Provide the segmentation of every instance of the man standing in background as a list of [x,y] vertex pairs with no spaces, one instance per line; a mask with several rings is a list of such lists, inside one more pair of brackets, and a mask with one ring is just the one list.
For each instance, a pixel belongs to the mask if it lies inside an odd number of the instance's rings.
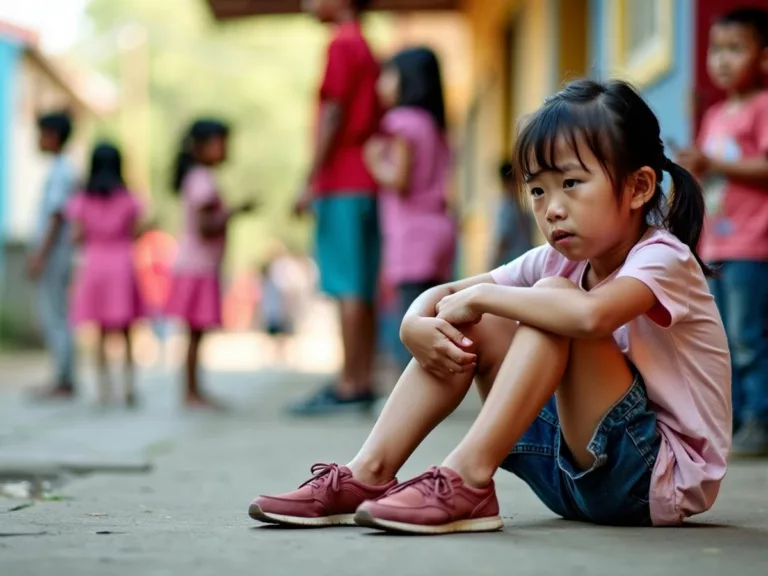
[[329,46],[325,71],[319,93],[319,115],[313,159],[306,187],[296,203],[295,212],[302,213],[312,207],[316,218],[316,255],[322,291],[339,302],[344,355],[343,371],[339,379],[290,407],[291,412],[298,415],[326,414],[351,409],[370,408],[373,402],[373,367],[375,344],[374,302],[377,289],[380,247],[376,198],[376,185],[363,160],[363,146],[377,130],[382,115],[376,89],[380,69],[361,31],[360,16],[368,0],[308,0],[304,8],[320,21],[334,26],[333,38]]

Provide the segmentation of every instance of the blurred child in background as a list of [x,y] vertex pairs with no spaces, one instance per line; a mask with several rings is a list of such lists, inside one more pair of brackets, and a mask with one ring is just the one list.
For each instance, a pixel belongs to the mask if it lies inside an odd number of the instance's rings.
[[708,72],[714,84],[726,92],[728,98],[708,109],[704,117],[696,147],[680,152],[678,161],[701,179],[707,207],[707,217],[700,247],[703,259],[715,265],[718,275],[709,282],[725,325],[731,349],[733,373],[732,388],[734,424],[733,455],[768,456],[768,334],[765,327],[768,314],[768,92],[764,87],[764,77],[768,69],[768,11],[757,9],[739,9],[721,16],[710,29],[708,57]]
[[126,187],[122,174],[121,154],[115,146],[109,143],[100,143],[93,150],[89,175],[84,187],[71,201],[67,209],[67,215],[72,224],[73,240],[83,246],[82,261],[77,271],[71,310],[72,321],[76,324],[95,322],[100,331],[97,353],[99,377],[99,400],[106,404],[110,395],[110,381],[106,347],[108,336],[112,333],[122,334],[125,344],[125,379],[124,398],[127,405],[134,405],[136,399],[134,389],[134,366],[130,332],[132,324],[141,316],[143,311],[133,259],[133,242],[140,232],[139,226],[142,210],[139,201]]
[[[450,280],[456,247],[456,226],[448,207],[448,189],[451,155],[447,140],[445,109],[439,62],[434,53],[426,48],[411,48],[398,53],[384,66],[378,85],[379,100],[387,110],[381,125],[381,135],[370,139],[365,149],[366,163],[381,188],[379,211],[383,242],[383,275],[386,282],[395,287],[398,301],[398,317],[400,321],[416,298],[425,291]],[[401,370],[406,367],[412,356],[397,338],[396,356]]]
[[532,248],[532,220],[526,208],[521,201],[517,192],[517,187],[513,172],[513,167],[511,161],[503,161],[499,168],[499,175],[502,186],[500,202],[496,225],[495,246],[493,260],[493,268],[511,262]]
[[291,288],[288,284],[291,280],[283,263],[284,257],[278,256],[269,260],[261,269],[261,287],[260,316],[262,328],[275,344],[276,360],[282,361],[286,359],[286,340],[293,332],[293,322],[290,293]]
[[189,332],[189,341],[185,372],[185,401],[188,407],[217,407],[200,389],[198,377],[199,349],[205,333],[220,326],[222,321],[222,310],[220,272],[224,255],[227,227],[233,217],[252,211],[253,205],[250,201],[234,209],[227,208],[222,201],[212,170],[226,161],[229,127],[221,121],[213,119],[199,119],[192,123],[182,142],[173,177],[173,187],[181,196],[183,215],[183,229],[174,266],[172,285],[165,313],[185,321]]
[[77,172],[65,151],[73,129],[72,118],[67,111],[46,113],[38,118],[39,150],[54,157],[45,183],[39,210],[35,237],[27,268],[28,276],[36,285],[36,303],[47,347],[54,357],[56,374],[52,385],[40,391],[39,399],[67,399],[73,397],[75,392],[74,377],[75,345],[67,317],[67,300],[71,270],[72,244],[64,214],[68,203],[77,189]]

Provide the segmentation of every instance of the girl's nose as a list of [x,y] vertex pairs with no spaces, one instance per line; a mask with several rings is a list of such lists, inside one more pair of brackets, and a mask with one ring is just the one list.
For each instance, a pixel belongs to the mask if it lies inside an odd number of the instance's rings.
[[546,214],[546,218],[548,222],[553,222],[563,220],[566,216],[564,207],[561,203],[557,202],[550,202],[547,207]]

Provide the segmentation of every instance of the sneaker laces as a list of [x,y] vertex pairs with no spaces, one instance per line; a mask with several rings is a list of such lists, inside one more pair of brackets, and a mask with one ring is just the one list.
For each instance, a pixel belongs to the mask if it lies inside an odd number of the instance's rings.
[[429,470],[422,474],[400,484],[392,488],[387,495],[398,493],[408,488],[413,488],[419,491],[423,495],[427,497],[434,496],[443,501],[448,501],[454,496],[454,488],[450,478],[437,467],[431,467]]
[[336,491],[339,489],[342,472],[339,465],[332,463],[316,463],[311,468],[312,477],[301,485],[299,488],[302,488],[308,485],[318,488],[327,482],[330,482],[332,490]]

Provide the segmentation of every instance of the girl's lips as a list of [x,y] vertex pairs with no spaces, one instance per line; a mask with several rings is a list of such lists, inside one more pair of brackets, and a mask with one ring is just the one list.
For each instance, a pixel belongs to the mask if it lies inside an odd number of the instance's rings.
[[556,231],[552,233],[552,238],[555,243],[567,242],[569,240],[574,237],[574,234],[568,232],[562,231]]

